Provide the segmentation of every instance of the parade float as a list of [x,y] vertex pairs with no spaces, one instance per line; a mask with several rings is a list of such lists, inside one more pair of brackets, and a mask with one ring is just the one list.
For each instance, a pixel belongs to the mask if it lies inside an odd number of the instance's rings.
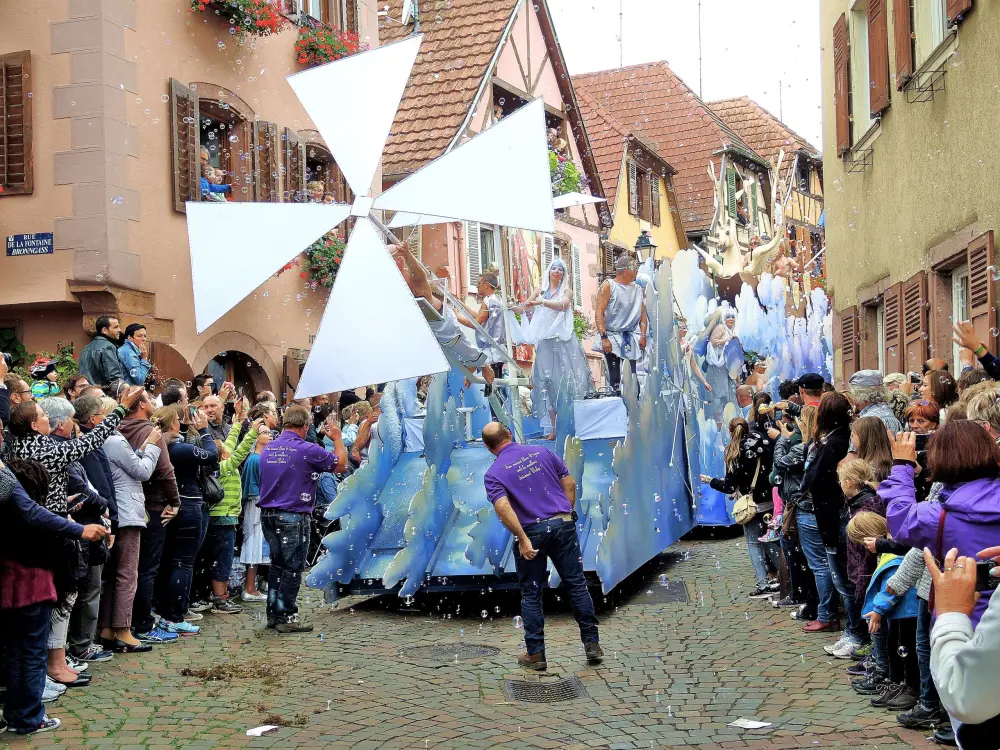
[[[301,398],[385,382],[381,411],[366,463],[341,484],[325,518],[337,522],[306,582],[333,598],[342,591],[385,592],[408,598],[422,589],[515,585],[513,540],[487,502],[482,479],[493,458],[476,436],[490,406],[518,440],[539,440],[540,431],[523,406],[533,390],[529,371],[516,361],[507,342],[507,373],[486,401],[482,378],[469,374],[429,329],[430,306],[412,295],[386,246],[399,241],[383,220],[386,212],[397,212],[397,226],[473,219],[536,232],[552,232],[554,211],[543,103],[533,101],[376,197],[366,197],[422,38],[418,35],[292,75],[287,79],[320,131],[357,198],[352,205],[287,203],[188,203],[187,212],[197,324],[199,334],[320,237],[352,216],[354,223],[324,315],[295,395]],[[684,250],[673,262],[645,260],[641,275],[649,332],[641,373],[624,368],[622,394],[573,402],[560,396],[551,447],[564,459],[579,488],[574,507],[587,575],[607,593],[699,523],[730,524],[730,504],[697,481],[700,473],[720,473],[728,419],[736,412],[729,393],[739,378],[745,349],[767,358],[767,387],[807,371],[829,372],[829,313],[822,291],[813,291],[805,318],[787,314],[786,279],[759,272],[781,252],[780,241],[746,253],[738,221],[720,210],[708,250]],[[734,297],[722,300],[703,266],[716,277],[740,280]],[[432,376],[421,415],[414,410],[416,378]],[[465,313],[464,303],[444,290],[445,304]],[[776,234],[781,230],[755,215],[752,225]],[[345,326],[353,330],[348,351],[339,333]],[[348,112],[334,106],[346,99],[356,103]],[[709,392],[700,383],[706,376],[719,387]],[[467,178],[487,171],[496,178],[486,181]],[[730,202],[720,184],[718,204]]]

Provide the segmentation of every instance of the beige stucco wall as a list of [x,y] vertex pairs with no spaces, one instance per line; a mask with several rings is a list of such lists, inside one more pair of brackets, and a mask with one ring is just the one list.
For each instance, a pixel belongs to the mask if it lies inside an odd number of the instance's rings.
[[[128,247],[139,256],[139,287],[155,295],[155,317],[174,320],[174,340],[170,343],[191,363],[208,359],[204,353],[220,342],[218,351],[233,349],[224,342],[237,342],[245,335],[271,380],[277,388],[284,353],[289,348],[308,348],[322,316],[327,293],[308,290],[296,270],[269,281],[200,336],[196,335],[185,215],[173,211],[169,104],[160,99],[169,93],[169,80],[208,82],[237,94],[261,119],[300,131],[314,127],[284,78],[299,69],[292,54],[297,32],[292,28],[277,36],[237,45],[226,24],[213,14],[192,13],[187,0],[160,0],[136,3],[136,28],[125,32],[125,56],[138,64],[137,92],[125,94],[127,122],[138,129],[138,154],[126,161],[129,187],[137,193],[136,220],[128,221]],[[72,187],[54,185],[52,152],[71,149],[71,119],[52,120],[53,87],[70,84],[70,55],[50,53],[50,23],[70,18],[71,0],[50,0],[25,6],[16,13],[5,13],[0,53],[30,48],[33,67],[35,187],[33,196],[0,198],[0,226],[5,234],[52,231],[54,218],[73,215]],[[74,301],[66,282],[74,276],[73,250],[57,250],[51,257],[0,258],[0,303]],[[30,352],[51,347],[63,335],[54,325],[24,325],[25,345]],[[373,13],[361,3],[361,38],[376,46],[365,30],[375,27]],[[19,317],[18,310],[0,306],[0,319]],[[82,328],[78,306],[74,335]]]
[[[974,222],[984,231],[996,228],[1000,213],[1000,193],[997,188],[1000,141],[995,136],[1000,95],[1000,54],[1000,6],[981,1],[960,25],[954,54],[945,62],[947,91],[937,93],[931,103],[907,103],[904,92],[896,91],[893,72],[891,105],[882,118],[881,132],[872,145],[874,164],[862,174],[846,174],[844,162],[836,156],[832,29],[839,16],[848,10],[848,0],[821,0],[824,181],[825,190],[828,288],[833,293],[835,309],[841,310],[858,302],[857,290],[887,278],[889,284],[904,280],[926,267],[928,250]],[[890,72],[895,70],[890,2]]]

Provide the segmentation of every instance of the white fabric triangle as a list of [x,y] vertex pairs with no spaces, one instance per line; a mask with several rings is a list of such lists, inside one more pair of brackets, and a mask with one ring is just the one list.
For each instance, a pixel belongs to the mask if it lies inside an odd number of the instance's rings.
[[400,210],[415,214],[462,217],[483,222],[550,233],[555,231],[543,102],[536,99],[454,150],[433,161],[377,197],[373,206],[378,209]]
[[405,379],[449,370],[450,366],[388,250],[369,219],[363,218],[358,221],[352,233],[305,367],[297,387],[296,398],[303,398],[355,388],[371,384]]
[[415,35],[399,41],[288,76],[287,80],[313,121],[354,193],[359,196],[368,195],[387,139],[423,37]]
[[350,206],[342,204],[242,203],[188,202],[186,208],[197,331],[199,335],[315,241],[342,222],[350,214]]
[[443,223],[452,223],[458,221],[457,219],[430,215],[426,214],[417,214],[405,212],[397,212],[393,217],[392,221],[387,225],[390,228],[394,228],[410,226],[419,226]]

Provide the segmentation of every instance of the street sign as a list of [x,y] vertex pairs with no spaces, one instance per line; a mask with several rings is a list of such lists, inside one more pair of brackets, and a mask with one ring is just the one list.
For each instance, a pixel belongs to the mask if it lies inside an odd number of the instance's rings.
[[6,256],[12,256],[53,254],[53,233],[43,233],[15,235],[6,236]]

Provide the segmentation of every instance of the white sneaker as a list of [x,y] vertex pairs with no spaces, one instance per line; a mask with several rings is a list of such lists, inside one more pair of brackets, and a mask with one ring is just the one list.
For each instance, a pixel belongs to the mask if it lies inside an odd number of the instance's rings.
[[57,691],[51,690],[46,687],[43,691],[41,702],[44,704],[55,702],[59,698],[61,694]]
[[846,635],[842,635],[834,644],[825,646],[823,647],[825,652],[830,655],[833,655],[836,650],[842,647],[847,637]]
[[66,685],[57,682],[53,680],[47,675],[46,675],[44,691],[54,691],[59,694],[65,693],[67,689]]
[[831,653],[832,656],[839,659],[851,659],[854,651],[859,645],[857,641],[846,637]]

